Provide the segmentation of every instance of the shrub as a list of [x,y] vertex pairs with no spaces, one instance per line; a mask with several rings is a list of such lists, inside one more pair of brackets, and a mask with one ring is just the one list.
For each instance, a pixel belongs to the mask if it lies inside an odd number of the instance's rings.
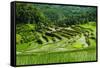
[[16,34],[16,43],[19,44],[21,43],[22,39],[21,35],[20,34]]

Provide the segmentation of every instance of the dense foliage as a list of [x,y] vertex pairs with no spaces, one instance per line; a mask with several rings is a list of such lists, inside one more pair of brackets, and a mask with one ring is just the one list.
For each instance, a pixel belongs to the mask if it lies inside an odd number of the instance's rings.
[[80,6],[82,7],[76,6],[72,6],[56,5],[49,5],[33,4],[21,3],[17,3],[16,8],[17,23],[36,23],[38,27],[42,28],[42,26],[48,26],[46,25],[50,26],[50,24],[54,24],[53,25],[55,24],[57,26],[58,24],[58,26],[60,25],[61,26],[77,24],[81,24],[86,23],[90,21],[96,21],[96,8],[94,7],[86,7]]

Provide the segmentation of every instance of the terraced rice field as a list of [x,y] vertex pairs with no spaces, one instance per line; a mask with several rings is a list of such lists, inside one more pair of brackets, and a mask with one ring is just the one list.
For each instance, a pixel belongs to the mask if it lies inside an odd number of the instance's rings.
[[25,65],[32,64],[43,64],[56,63],[73,62],[90,61],[96,61],[96,27],[94,26],[88,25],[90,26],[86,27],[83,25],[76,26],[74,25],[70,27],[58,27],[57,29],[49,27],[43,32],[38,32],[37,30],[36,34],[38,38],[37,38],[34,40],[30,42],[21,44],[18,44],[16,48],[17,48],[17,53],[16,51],[17,57],[16,56],[17,61],[17,65],[23,65],[27,64]]

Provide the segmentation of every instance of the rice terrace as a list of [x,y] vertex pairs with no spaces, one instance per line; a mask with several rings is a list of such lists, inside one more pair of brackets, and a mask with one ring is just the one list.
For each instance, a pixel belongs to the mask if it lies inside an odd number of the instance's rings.
[[48,4],[46,4],[28,3],[16,3],[16,43],[16,64],[19,65],[39,64],[45,64],[56,63],[75,62],[92,61],[96,61],[96,40],[97,42],[96,30],[97,26],[96,25],[97,21],[96,10],[97,12],[96,7],[82,6],[60,5]]

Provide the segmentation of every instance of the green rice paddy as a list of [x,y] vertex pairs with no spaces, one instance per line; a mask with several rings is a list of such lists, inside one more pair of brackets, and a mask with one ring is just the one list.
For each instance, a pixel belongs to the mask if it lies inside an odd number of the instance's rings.
[[[61,27],[60,27],[57,29],[51,28],[51,30],[46,30],[44,33],[36,32],[37,36],[38,34],[38,38],[36,38],[36,40],[26,43],[21,44],[17,44],[16,47],[16,51],[17,49],[16,54],[17,54],[16,59],[16,63],[17,65],[21,65],[38,64],[42,64],[59,63],[75,62],[90,61],[96,61],[96,27],[91,25],[85,24],[86,25],[73,26],[65,28]],[[88,35],[85,34],[88,33]],[[89,27],[84,27],[87,26]]]

